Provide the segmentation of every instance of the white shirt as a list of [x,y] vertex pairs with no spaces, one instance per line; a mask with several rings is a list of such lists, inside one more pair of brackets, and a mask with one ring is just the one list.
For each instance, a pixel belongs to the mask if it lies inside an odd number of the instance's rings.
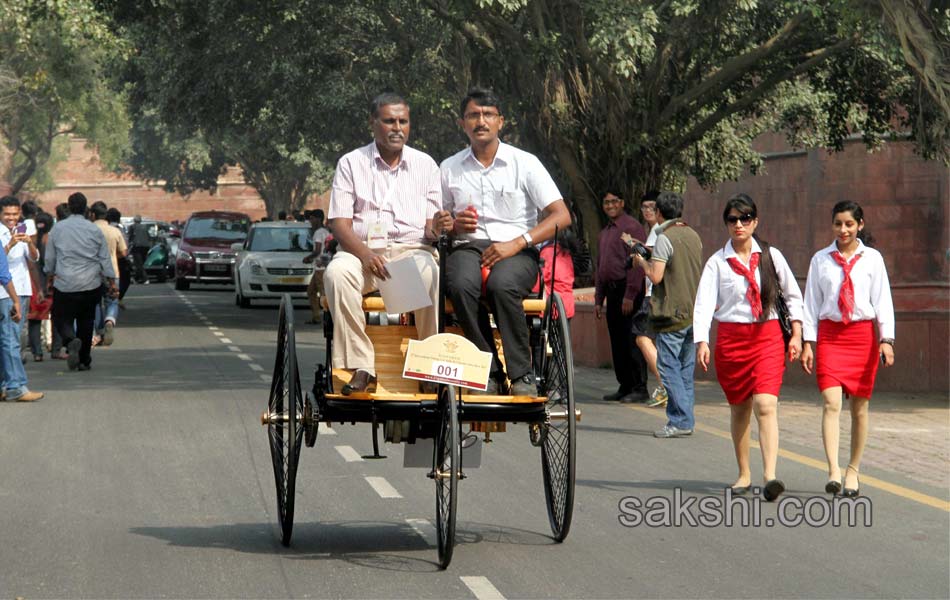
[[372,143],[343,155],[338,162],[333,180],[328,219],[341,218],[352,219],[353,232],[362,240],[366,242],[368,223],[380,221],[386,229],[388,241],[413,244],[420,242],[425,236],[425,222],[441,209],[442,201],[438,166],[429,155],[404,145],[398,165],[392,169],[380,156],[376,144]]
[[[866,246],[858,239],[859,247],[849,262],[860,253],[864,255],[852,266],[851,275],[854,289],[855,305],[851,321],[877,320],[880,338],[895,338],[895,317],[888,276],[882,255],[876,250]],[[843,321],[838,305],[840,289],[844,279],[844,269],[832,258],[832,253],[837,250],[837,243],[832,244],[816,253],[811,260],[806,283],[803,334],[804,341],[816,341],[819,320]]]
[[[659,226],[659,223],[655,223],[651,228],[649,232],[646,240],[644,243],[645,246],[652,249],[655,246],[657,238],[657,230]],[[653,284],[649,277],[645,277],[645,297],[650,297],[652,294],[652,290]]]
[[319,252],[320,255],[325,251],[325,242],[330,232],[326,227],[321,226],[314,231],[312,236],[313,252]]
[[538,211],[563,198],[549,173],[536,156],[500,142],[494,159],[488,168],[479,163],[469,147],[444,160],[440,166],[444,209],[456,214],[472,204],[477,208],[478,226],[475,232],[458,235],[459,239],[475,240],[511,241],[537,225]]
[[[732,257],[738,258],[747,269],[750,265],[737,256],[730,240],[725,246],[710,257],[705,265],[700,281],[694,306],[693,326],[694,343],[708,342],[712,318],[719,322],[742,323],[752,323],[756,321],[752,314],[751,306],[746,296],[749,286],[748,280],[743,276],[735,272],[729,264],[728,259]],[[770,246],[770,253],[789,312],[791,320],[801,322],[803,318],[803,300],[801,291],[785,258],[777,248]],[[754,274],[757,283],[761,286],[761,262]],[[752,253],[761,252],[759,244],[753,238],[752,243]],[[773,306],[767,319],[771,320],[779,318],[776,310]]]
[[[32,296],[32,288],[28,265],[29,251],[28,243],[20,242],[13,246],[7,255],[7,259],[9,264],[9,269],[16,292],[18,296]],[[12,233],[6,226],[0,225],[0,243],[5,247],[12,237]],[[0,286],[0,298],[9,298],[8,294],[4,288]]]

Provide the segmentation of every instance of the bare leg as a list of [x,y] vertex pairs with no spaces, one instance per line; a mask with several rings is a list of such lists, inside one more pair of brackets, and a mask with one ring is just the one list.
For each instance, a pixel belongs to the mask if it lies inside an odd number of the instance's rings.
[[763,462],[763,475],[766,482],[776,478],[776,469],[779,440],[779,432],[777,422],[777,396],[766,394],[755,394],[752,398],[752,405],[757,419],[759,434],[759,441]]
[[647,365],[650,371],[656,378],[659,384],[662,385],[662,379],[657,368],[657,351],[654,343],[648,336],[636,336],[636,343],[647,363]]
[[828,477],[830,481],[840,481],[841,475],[838,459],[840,432],[840,415],[842,400],[842,388],[838,386],[825,389],[821,392],[824,404],[822,415],[822,437],[828,465]]
[[738,478],[732,487],[744,487],[751,484],[750,452],[750,440],[751,436],[750,419],[752,412],[752,403],[748,400],[742,403],[730,405],[731,413],[730,426],[739,473]]
[[844,487],[851,489],[858,489],[858,474],[861,461],[868,434],[869,420],[868,408],[870,399],[851,397],[851,453],[845,480]]

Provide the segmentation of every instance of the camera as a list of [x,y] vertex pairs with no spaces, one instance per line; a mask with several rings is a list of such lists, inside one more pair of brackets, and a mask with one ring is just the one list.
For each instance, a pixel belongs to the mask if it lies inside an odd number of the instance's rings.
[[633,260],[633,254],[637,254],[647,261],[651,260],[652,252],[645,246],[641,243],[637,242],[630,246],[631,250],[631,254],[627,258],[625,264],[625,268],[629,269],[634,267]]

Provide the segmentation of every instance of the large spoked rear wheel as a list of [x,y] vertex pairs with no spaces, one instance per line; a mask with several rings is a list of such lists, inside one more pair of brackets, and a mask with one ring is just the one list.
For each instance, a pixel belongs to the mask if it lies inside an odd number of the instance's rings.
[[575,483],[576,432],[573,361],[569,326],[560,295],[555,294],[551,298],[552,313],[547,325],[546,338],[549,353],[544,362],[543,393],[547,398],[546,406],[547,420],[540,428],[542,466],[545,496],[551,528],[556,541],[562,542],[569,533],[573,510]]
[[304,405],[300,387],[295,350],[294,319],[292,303],[289,295],[285,295],[280,306],[277,349],[268,407],[268,429],[271,453],[275,477],[279,523],[281,528],[281,541],[284,546],[289,546],[293,527],[295,480],[304,431],[300,421],[304,413]]
[[433,470],[431,474],[436,483],[436,522],[439,564],[441,569],[447,568],[452,558],[454,548],[457,504],[457,493],[459,476],[461,465],[461,438],[456,387],[449,385],[442,385],[439,389],[439,401],[441,420],[434,446]]

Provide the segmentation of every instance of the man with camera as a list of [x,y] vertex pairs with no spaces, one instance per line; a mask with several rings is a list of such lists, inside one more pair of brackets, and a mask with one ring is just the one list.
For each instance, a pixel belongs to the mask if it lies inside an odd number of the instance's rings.
[[607,326],[610,339],[613,366],[619,386],[617,391],[603,396],[604,400],[626,402],[644,402],[648,399],[646,362],[635,343],[632,333],[632,320],[643,299],[644,273],[640,267],[630,268],[628,261],[630,250],[623,237],[643,241],[647,236],[641,224],[624,211],[624,200],[609,190],[603,197],[603,209],[609,220],[598,236],[598,263],[595,278],[595,318],[600,319],[606,315]]

